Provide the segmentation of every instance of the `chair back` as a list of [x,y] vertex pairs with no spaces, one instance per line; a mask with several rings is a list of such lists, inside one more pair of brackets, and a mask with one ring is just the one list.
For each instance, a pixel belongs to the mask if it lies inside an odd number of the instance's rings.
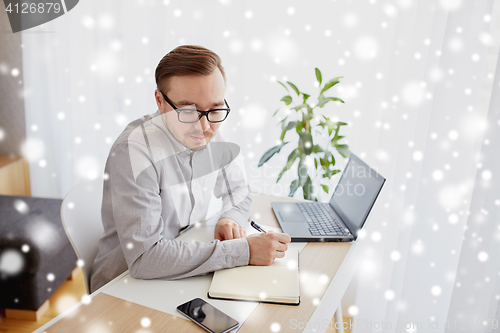
[[90,294],[90,270],[98,251],[98,246],[99,240],[104,232],[101,217],[101,208],[103,193],[103,180],[100,178],[96,180],[83,182],[71,189],[62,202],[61,211],[61,218],[64,229],[70,241],[79,260],[79,264],[82,268],[87,293]]

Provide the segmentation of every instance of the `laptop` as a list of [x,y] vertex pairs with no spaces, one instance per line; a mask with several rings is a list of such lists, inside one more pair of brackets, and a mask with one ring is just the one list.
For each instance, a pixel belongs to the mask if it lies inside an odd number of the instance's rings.
[[329,203],[311,202],[298,203],[280,202],[272,202],[272,208],[282,229],[283,233],[290,235],[292,242],[351,242],[357,240],[358,232],[363,226],[384,184],[386,179],[355,155],[351,153],[349,160],[331,198]]

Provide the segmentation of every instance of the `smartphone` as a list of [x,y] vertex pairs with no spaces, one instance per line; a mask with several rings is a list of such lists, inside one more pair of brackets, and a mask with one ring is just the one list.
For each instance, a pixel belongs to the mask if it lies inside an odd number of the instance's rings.
[[228,332],[238,327],[239,323],[234,319],[200,298],[195,298],[187,302],[178,306],[176,309],[195,323],[209,332],[214,333],[221,333]]

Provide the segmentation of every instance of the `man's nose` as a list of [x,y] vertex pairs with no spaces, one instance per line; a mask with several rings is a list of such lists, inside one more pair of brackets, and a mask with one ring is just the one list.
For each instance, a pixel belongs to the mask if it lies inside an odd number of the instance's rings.
[[206,116],[202,116],[199,122],[201,126],[202,131],[205,132],[209,129],[210,125],[210,123],[208,121]]

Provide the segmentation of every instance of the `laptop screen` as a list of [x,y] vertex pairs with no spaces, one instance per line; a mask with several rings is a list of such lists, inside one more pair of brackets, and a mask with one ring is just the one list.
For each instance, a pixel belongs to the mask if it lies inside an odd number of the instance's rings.
[[356,156],[351,154],[350,159],[346,167],[330,201],[330,205],[346,224],[350,224],[349,227],[356,238],[357,232],[363,225],[385,181],[385,179]]

